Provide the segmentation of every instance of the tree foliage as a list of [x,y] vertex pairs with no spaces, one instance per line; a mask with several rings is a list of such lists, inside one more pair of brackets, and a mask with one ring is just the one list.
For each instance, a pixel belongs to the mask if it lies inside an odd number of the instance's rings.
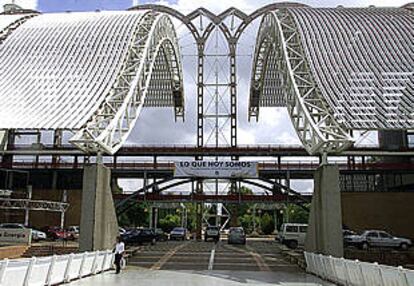
[[[286,206],[285,213],[286,213],[285,216],[286,218],[288,215],[289,221],[289,222],[296,223],[308,223],[309,216],[309,212],[305,210],[301,207],[297,205],[293,204],[289,204]],[[310,208],[310,204],[308,204],[307,207]]]
[[266,212],[266,213],[263,214],[260,219],[261,225],[261,229],[262,233],[268,235],[273,233],[275,227],[274,224],[274,220],[270,214]]
[[174,227],[177,227],[181,225],[180,220],[180,216],[179,216],[175,214],[169,214],[162,218],[160,219],[158,225],[162,230],[166,232],[170,232]]

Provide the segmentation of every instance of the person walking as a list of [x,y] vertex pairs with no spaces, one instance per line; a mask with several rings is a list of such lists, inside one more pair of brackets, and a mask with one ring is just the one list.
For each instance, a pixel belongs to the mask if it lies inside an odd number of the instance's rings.
[[122,241],[120,236],[118,236],[116,240],[115,253],[115,258],[116,274],[119,274],[121,269],[121,260],[123,256],[125,249],[125,245]]

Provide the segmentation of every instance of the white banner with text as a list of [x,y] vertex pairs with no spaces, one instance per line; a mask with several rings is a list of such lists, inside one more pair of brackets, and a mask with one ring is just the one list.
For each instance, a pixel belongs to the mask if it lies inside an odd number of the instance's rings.
[[174,177],[192,177],[215,178],[258,178],[258,166],[257,162],[239,161],[181,161],[179,162],[175,162],[175,168]]
[[31,229],[27,228],[28,229],[15,229],[9,228],[11,229],[3,228],[5,229],[0,229],[0,242],[15,243],[31,244]]

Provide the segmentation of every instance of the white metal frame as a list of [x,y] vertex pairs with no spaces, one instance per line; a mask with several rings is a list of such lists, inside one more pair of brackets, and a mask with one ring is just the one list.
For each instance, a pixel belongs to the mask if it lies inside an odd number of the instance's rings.
[[0,198],[0,209],[5,209],[26,210],[45,211],[60,212],[64,213],[68,209],[69,205],[68,203],[52,201],[39,200],[23,199]]
[[[270,67],[282,71],[282,74],[274,73],[279,78],[274,78],[282,85],[284,93],[275,94],[275,96],[286,96],[275,100],[281,105],[285,102],[290,116],[296,131],[306,150],[311,154],[337,152],[345,149],[350,146],[353,142],[348,130],[336,122],[330,109],[314,80],[302,47],[301,39],[295,23],[289,13],[284,8],[265,15],[261,24],[257,40],[253,69],[251,86],[250,103],[254,97],[261,97],[266,81],[266,69]],[[249,116],[258,116],[258,105],[254,106],[250,105],[249,110]]]
[[70,141],[82,150],[89,152],[96,152],[103,151],[110,154],[114,154],[126,140],[136,121],[144,104],[151,82],[156,61],[159,56],[163,56],[169,66],[172,79],[172,90],[176,104],[176,115],[183,116],[184,103],[181,64],[175,31],[171,21],[168,17],[157,13],[148,12],[145,16],[135,32],[124,66],[117,80],[103,104],[94,114],[84,127],[79,131],[75,135]]

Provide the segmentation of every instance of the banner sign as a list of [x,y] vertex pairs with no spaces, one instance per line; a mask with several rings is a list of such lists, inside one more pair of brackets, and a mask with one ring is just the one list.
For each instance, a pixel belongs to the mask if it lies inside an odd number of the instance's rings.
[[175,162],[175,166],[174,177],[192,177],[215,178],[258,178],[257,162],[237,161],[181,161],[179,162]]
[[31,229],[28,228],[24,229],[1,228],[0,228],[0,242],[15,243],[19,243],[30,244],[31,242]]

